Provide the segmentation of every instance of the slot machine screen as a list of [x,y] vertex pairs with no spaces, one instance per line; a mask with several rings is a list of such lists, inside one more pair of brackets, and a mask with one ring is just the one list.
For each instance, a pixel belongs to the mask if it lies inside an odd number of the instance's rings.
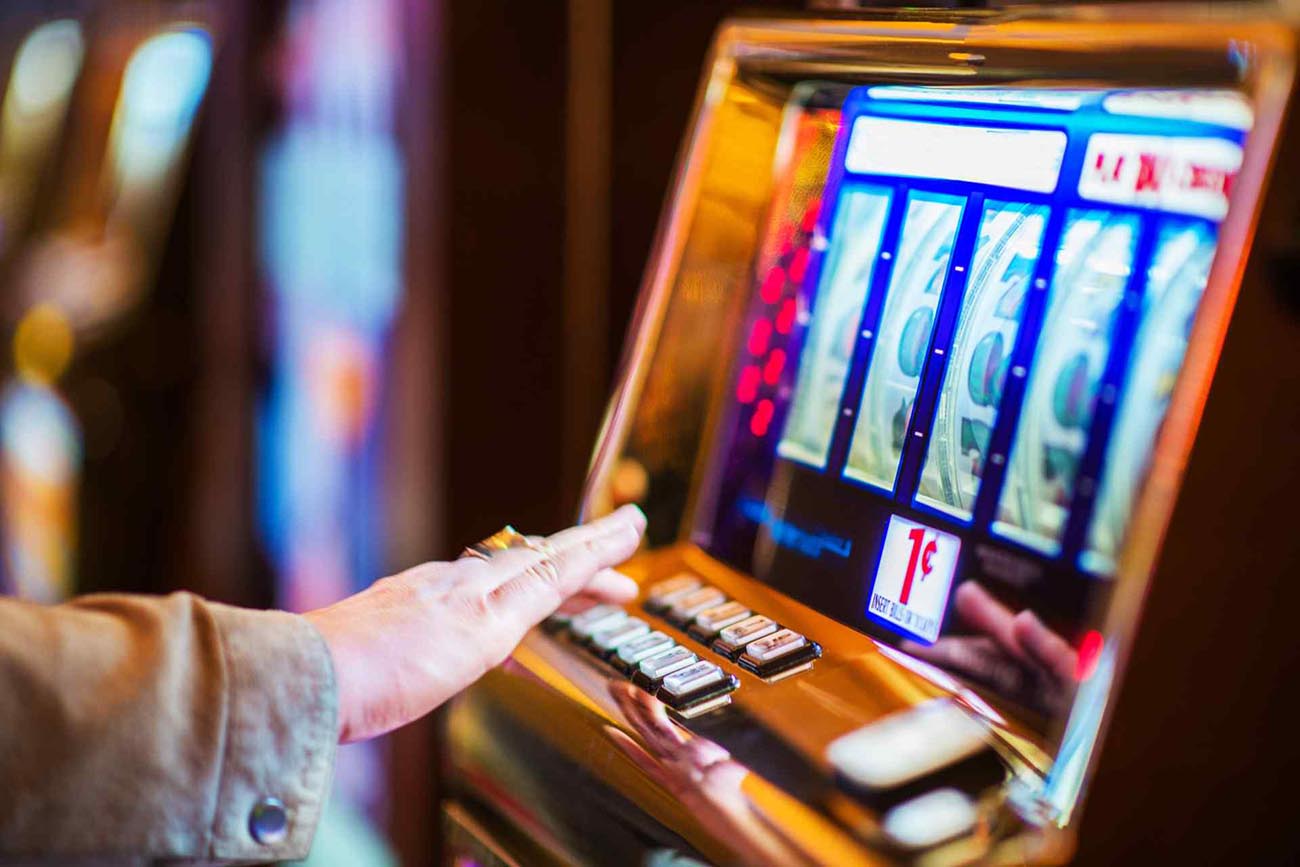
[[692,541],[716,558],[884,643],[963,675],[1038,720],[1062,713],[1104,654],[1100,620],[1114,590],[1121,547],[1184,361],[1254,119],[1250,103],[1232,90],[864,85],[797,89],[780,125],[776,179],[732,353],[733,360],[691,530]]

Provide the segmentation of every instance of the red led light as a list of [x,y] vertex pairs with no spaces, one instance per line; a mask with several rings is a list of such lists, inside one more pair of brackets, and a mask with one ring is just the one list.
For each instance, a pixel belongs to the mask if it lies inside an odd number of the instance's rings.
[[773,402],[769,399],[763,399],[758,402],[750,422],[750,429],[752,434],[757,437],[762,437],[766,435],[770,426],[774,412]]
[[763,355],[767,350],[772,330],[772,323],[767,319],[759,319],[755,321],[748,339],[748,349],[751,354],[757,356]]
[[757,396],[760,380],[760,368],[756,365],[749,365],[743,369],[738,382],[736,394],[737,400],[744,404],[752,403]]
[[792,328],[797,314],[797,303],[795,298],[787,298],[780,309],[775,319],[775,329],[778,334],[789,334]]
[[809,248],[805,246],[796,251],[789,265],[789,275],[791,280],[796,283],[801,284],[805,276],[809,260],[810,253]]
[[786,361],[786,352],[779,348],[773,350],[768,357],[763,369],[763,379],[767,384],[772,385],[776,384],[784,368]]
[[761,286],[760,296],[764,303],[771,304],[778,300],[786,282],[786,273],[781,267],[776,266],[769,271]]
[[801,227],[802,231],[808,234],[813,233],[819,213],[819,202],[815,202],[808,207],[803,217]]
[[1088,680],[1094,674],[1104,647],[1104,638],[1098,630],[1091,630],[1084,634],[1079,646],[1075,674],[1076,679],[1081,682]]

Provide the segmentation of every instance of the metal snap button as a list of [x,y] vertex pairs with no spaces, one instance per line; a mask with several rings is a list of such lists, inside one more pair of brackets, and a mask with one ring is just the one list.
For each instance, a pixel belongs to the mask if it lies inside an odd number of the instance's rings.
[[287,811],[285,805],[278,799],[271,797],[263,797],[252,809],[249,819],[249,829],[252,836],[257,842],[266,845],[273,845],[282,842],[287,835],[288,827]]

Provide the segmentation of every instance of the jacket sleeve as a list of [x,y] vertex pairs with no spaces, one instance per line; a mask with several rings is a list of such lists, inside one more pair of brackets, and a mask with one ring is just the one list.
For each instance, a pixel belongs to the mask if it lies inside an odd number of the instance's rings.
[[99,595],[52,607],[0,598],[0,856],[62,858],[118,856],[166,859],[274,861],[305,858],[330,785],[337,734],[336,696],[330,655],[318,633],[305,619],[285,612],[241,610],[180,593],[165,597]]

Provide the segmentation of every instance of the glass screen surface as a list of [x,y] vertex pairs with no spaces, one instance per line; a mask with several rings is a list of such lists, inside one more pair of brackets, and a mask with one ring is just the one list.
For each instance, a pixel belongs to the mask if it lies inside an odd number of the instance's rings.
[[[765,275],[759,273],[714,454],[712,489],[695,520],[694,539],[713,555],[850,625],[962,674],[1044,719],[1062,711],[1099,656],[1096,612],[1104,610],[1129,518],[1149,466],[1206,282],[1251,121],[1250,105],[1232,92],[894,87],[845,89],[835,141],[799,281],[783,271],[782,305],[763,300]],[[779,365],[772,365],[770,335],[781,334]]]

